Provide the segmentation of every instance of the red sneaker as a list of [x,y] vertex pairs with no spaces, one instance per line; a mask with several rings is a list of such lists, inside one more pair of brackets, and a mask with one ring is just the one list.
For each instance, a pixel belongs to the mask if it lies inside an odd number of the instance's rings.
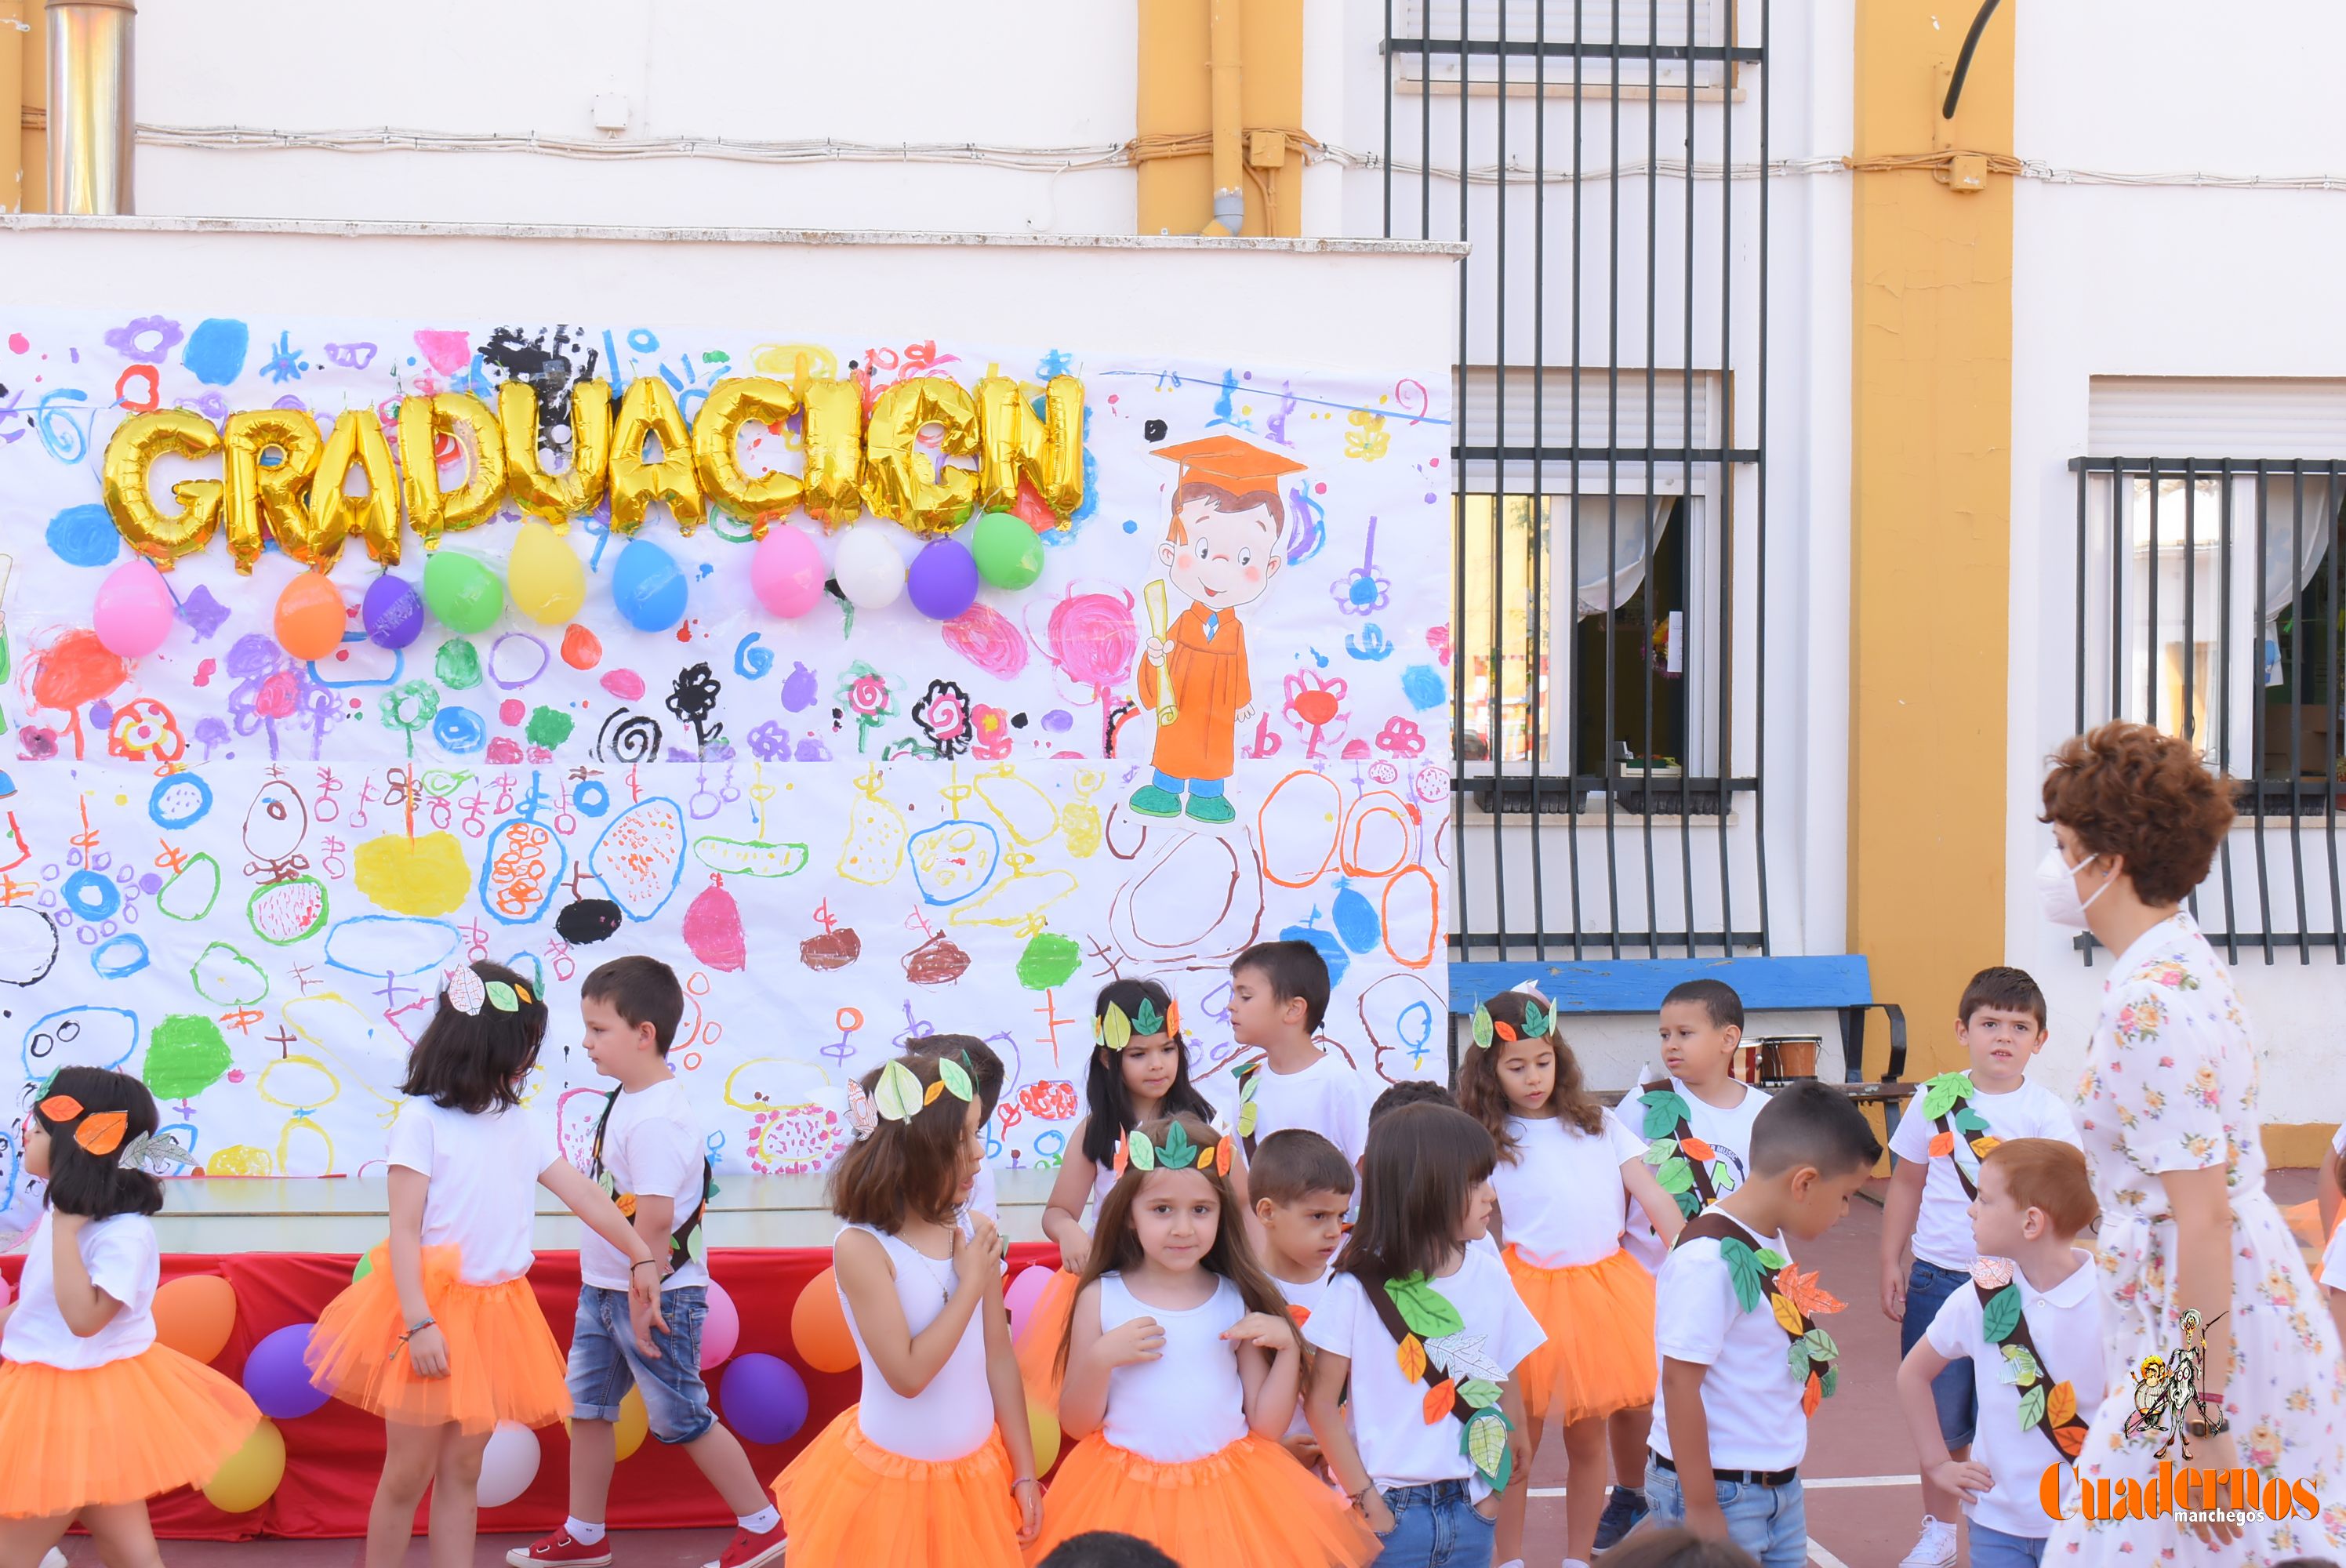
[[704,1568],[760,1568],[782,1558],[787,1543],[784,1526],[778,1522],[774,1529],[756,1534],[740,1527],[723,1553]]
[[607,1531],[603,1541],[590,1545],[575,1541],[564,1528],[525,1548],[510,1549],[505,1560],[514,1568],[537,1568],[541,1565],[564,1565],[567,1568],[600,1568],[613,1563]]

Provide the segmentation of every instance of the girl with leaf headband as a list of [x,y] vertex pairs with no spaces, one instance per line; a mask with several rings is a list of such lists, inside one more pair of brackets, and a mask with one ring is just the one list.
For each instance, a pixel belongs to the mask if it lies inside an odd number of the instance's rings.
[[1332,1493],[1280,1444],[1295,1407],[1302,1362],[1301,1343],[1278,1291],[1252,1256],[1233,1185],[1236,1137],[1188,1115],[1153,1119],[1124,1135],[1059,1354],[1066,1380],[1058,1411],[1064,1433],[1079,1441],[1062,1463],[1037,1554],[1086,1531],[1117,1531],[1149,1542],[1181,1562],[1226,1568],[1354,1568],[1376,1559],[1379,1544]]
[[990,1218],[968,1207],[984,1155],[984,1107],[976,1062],[966,1051],[897,1057],[850,1085],[854,1141],[829,1178],[832,1210],[845,1224],[834,1242],[834,1276],[861,1366],[862,1400],[837,1417],[785,1470],[773,1487],[789,1532],[788,1559],[794,1568],[857,1568],[865,1563],[954,1563],[983,1568],[1016,1568],[1044,1520],[1025,1399],[1010,1342],[1000,1271],[1007,1250]]
[[38,1562],[78,1518],[110,1564],[159,1564],[145,1500],[180,1486],[204,1484],[260,1424],[261,1415],[243,1390],[214,1370],[158,1342],[151,1307],[159,1278],[159,1250],[150,1219],[164,1201],[153,1170],[180,1168],[189,1152],[158,1132],[158,1110],[147,1086],[125,1074],[71,1066],[56,1073],[35,1105],[23,1149],[26,1173],[48,1181],[48,1206],[28,1245],[18,1298],[0,1317],[0,1563]]
[[[1041,1220],[1044,1236],[1060,1247],[1061,1265],[1029,1311],[1025,1333],[1018,1339],[1018,1362],[1031,1399],[1047,1408],[1056,1407],[1059,1389],[1057,1351],[1093,1243],[1081,1220],[1088,1203],[1096,1208],[1114,1184],[1116,1155],[1131,1130],[1158,1116],[1181,1114],[1211,1123],[1214,1107],[1192,1084],[1178,1004],[1165,986],[1154,980],[1117,980],[1101,989],[1095,1000],[1094,1036],[1086,1084],[1087,1113],[1067,1136],[1064,1159]],[[1243,1193],[1242,1154],[1237,1167]]]
[[[1654,1279],[1620,1244],[1625,1201],[1634,1197],[1666,1242],[1676,1237],[1683,1216],[1645,1162],[1646,1146],[1591,1096],[1551,1003],[1533,990],[1500,993],[1477,1010],[1458,1084],[1459,1104],[1493,1135],[1499,1156],[1492,1178],[1499,1205],[1493,1228],[1504,1242],[1504,1260],[1518,1294],[1547,1334],[1520,1368],[1529,1451],[1535,1455],[1544,1426],[1552,1416],[1562,1427],[1573,1483],[1567,1489],[1567,1562],[1590,1559],[1606,1493],[1607,1420],[1617,1411],[1649,1407],[1657,1383]],[[1511,1562],[1522,1554],[1525,1492],[1515,1487],[1501,1502],[1494,1561]]]
[[656,1360],[660,1275],[666,1267],[605,1192],[562,1156],[551,1120],[520,1103],[547,1027],[547,1006],[531,981],[506,966],[479,962],[448,971],[436,1011],[414,1045],[387,1148],[390,1238],[369,1254],[369,1267],[320,1314],[305,1355],[313,1384],[386,1420],[386,1457],[368,1522],[366,1568],[393,1568],[404,1560],[417,1507],[429,1488],[434,1560],[470,1560],[474,1534],[480,1457],[499,1421],[545,1427],[571,1414],[566,1362],[528,1282],[537,1186],[546,1187],[630,1262],[630,1325],[644,1358]]

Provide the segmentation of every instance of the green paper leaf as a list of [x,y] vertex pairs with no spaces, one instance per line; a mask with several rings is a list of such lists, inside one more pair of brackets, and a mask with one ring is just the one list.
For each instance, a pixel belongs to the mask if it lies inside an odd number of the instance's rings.
[[1140,1035],[1150,1035],[1160,1032],[1164,1026],[1163,1018],[1155,1008],[1153,998],[1144,995],[1138,1009],[1131,1021],[1133,1032]]
[[974,1086],[969,1074],[959,1063],[949,1058],[941,1058],[938,1063],[940,1076],[948,1092],[964,1102],[972,1102],[974,1097]]
[[1473,1042],[1476,1047],[1487,1050],[1494,1039],[1493,1021],[1486,1006],[1479,1003],[1471,1017],[1470,1026]]
[[2026,1346],[2007,1342],[2001,1346],[2004,1365],[2001,1370],[2002,1381],[2016,1387],[2025,1387],[2040,1380],[2042,1373],[2041,1366]]
[[1819,1362],[1831,1363],[1838,1360],[1839,1353],[1837,1345],[1830,1333],[1820,1328],[1811,1328],[1802,1338],[1801,1342],[1808,1346],[1812,1359]]
[[1968,1100],[1973,1093],[1972,1082],[1965,1072],[1938,1074],[1925,1083],[1918,1113],[1927,1121],[1934,1121],[1948,1113],[1959,1099]]
[[1667,1090],[1649,1091],[1640,1098],[1645,1113],[1642,1134],[1649,1139],[1674,1135],[1679,1125],[1690,1118],[1690,1111],[1686,1101],[1674,1092]]
[[695,1229],[688,1240],[686,1250],[688,1259],[699,1262],[704,1258],[707,1251],[706,1230],[704,1227]]
[[1788,1351],[1788,1363],[1794,1380],[1804,1383],[1809,1373],[1811,1358],[1810,1349],[1804,1339],[1795,1339],[1790,1342]]
[[1259,1119],[1259,1110],[1251,1097],[1242,1102],[1237,1124],[1238,1135],[1242,1139],[1252,1135]]
[[1975,1135],[1989,1133],[1990,1127],[1984,1117],[1968,1105],[1954,1112],[1951,1124],[1957,1129]]
[[1130,1042],[1133,1033],[1131,1022],[1118,1003],[1109,1003],[1101,1020],[1101,1043],[1111,1052],[1121,1052]]
[[2019,1420],[2022,1431],[2025,1431],[2037,1426],[2043,1420],[2045,1412],[2048,1391],[2041,1382],[2023,1391],[2019,1400]]
[[1464,1324],[1454,1308],[1427,1283],[1423,1275],[1413,1275],[1405,1278],[1387,1281],[1384,1288],[1411,1332],[1428,1340],[1464,1331]]
[[1822,1397],[1831,1398],[1836,1392],[1838,1379],[1838,1367],[1831,1367],[1823,1371],[1820,1379],[1820,1392]]
[[509,983],[500,981],[489,981],[484,985],[488,1001],[499,1011],[511,1013],[518,1012],[520,1003],[513,988]]
[[1129,1162],[1132,1166],[1145,1172],[1156,1170],[1158,1164],[1157,1154],[1154,1146],[1140,1129],[1135,1128],[1127,1135],[1127,1143]]
[[919,1112],[923,1105],[923,1087],[909,1068],[902,1061],[892,1061],[883,1067],[872,1097],[874,1106],[882,1117],[889,1120],[907,1120]]
[[1658,1183],[1667,1193],[1682,1193],[1689,1191],[1694,1187],[1694,1176],[1691,1164],[1682,1156],[1677,1156],[1664,1163],[1656,1172]]
[[1989,1298],[1983,1309],[1983,1329],[1988,1342],[2001,1345],[2014,1332],[2022,1318],[2022,1296],[2017,1285],[2007,1285]]
[[1678,1153],[1678,1144],[1675,1138],[1668,1136],[1656,1136],[1649,1142],[1644,1156],[1644,1162],[1649,1166],[1658,1167],[1662,1163]]
[[1690,1186],[1688,1190],[1671,1195],[1680,1210],[1682,1217],[1688,1219],[1695,1217],[1702,1209],[1702,1199]]
[[1190,1139],[1183,1125],[1178,1119],[1172,1123],[1157,1152],[1158,1163],[1167,1168],[1176,1170],[1193,1167],[1196,1164],[1197,1146]]
[[1504,1491],[1512,1473],[1512,1458],[1507,1441],[1510,1426],[1503,1413],[1493,1406],[1479,1409],[1464,1426],[1461,1437],[1462,1451],[1494,1491]]
[[1766,1278],[1758,1262],[1753,1249],[1739,1238],[1729,1237],[1719,1242],[1719,1257],[1727,1266],[1740,1309],[1747,1312],[1755,1309],[1762,1300]]
[[1545,1036],[1554,1023],[1554,1014],[1535,1003],[1526,1003],[1525,1013],[1524,1033],[1526,1038],[1535,1039]]
[[1754,1254],[1757,1262],[1771,1275],[1781,1270],[1788,1266],[1790,1260],[1783,1255],[1769,1247],[1760,1247]]
[[1499,1386],[1492,1382],[1477,1379],[1460,1384],[1456,1390],[1457,1398],[1471,1409],[1480,1410],[1495,1405],[1503,1396],[1503,1391]]

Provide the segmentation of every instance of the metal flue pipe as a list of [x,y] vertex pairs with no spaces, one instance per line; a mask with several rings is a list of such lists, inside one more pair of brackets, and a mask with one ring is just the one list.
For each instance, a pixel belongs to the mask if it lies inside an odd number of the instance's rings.
[[133,37],[136,10],[134,0],[47,0],[47,199],[50,212],[82,215],[119,215],[133,212]]

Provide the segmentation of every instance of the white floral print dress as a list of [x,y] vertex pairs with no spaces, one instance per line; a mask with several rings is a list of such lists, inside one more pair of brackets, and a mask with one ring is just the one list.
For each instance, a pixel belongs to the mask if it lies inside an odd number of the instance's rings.
[[2181,1310],[2171,1286],[2178,1233],[2158,1173],[2228,1166],[2233,1214],[2232,1370],[2224,1400],[2240,1460],[2268,1481],[2307,1481],[2322,1514],[2273,1522],[2259,1512],[2241,1540],[2214,1550],[2177,1520],[2062,1521],[2054,1530],[2047,1558],[2123,1564],[2260,1565],[2299,1554],[2346,1559],[2346,1368],[2330,1314],[2264,1182],[2255,1045],[2229,974],[2188,915],[2180,912],[2140,937],[2115,963],[2078,1092],[2078,1125],[2102,1212],[2097,1247],[2107,1387],[2077,1461],[2081,1482],[2155,1479],[2157,1438],[2124,1435],[2137,1370],[2147,1356],[2169,1357],[2182,1344]]

